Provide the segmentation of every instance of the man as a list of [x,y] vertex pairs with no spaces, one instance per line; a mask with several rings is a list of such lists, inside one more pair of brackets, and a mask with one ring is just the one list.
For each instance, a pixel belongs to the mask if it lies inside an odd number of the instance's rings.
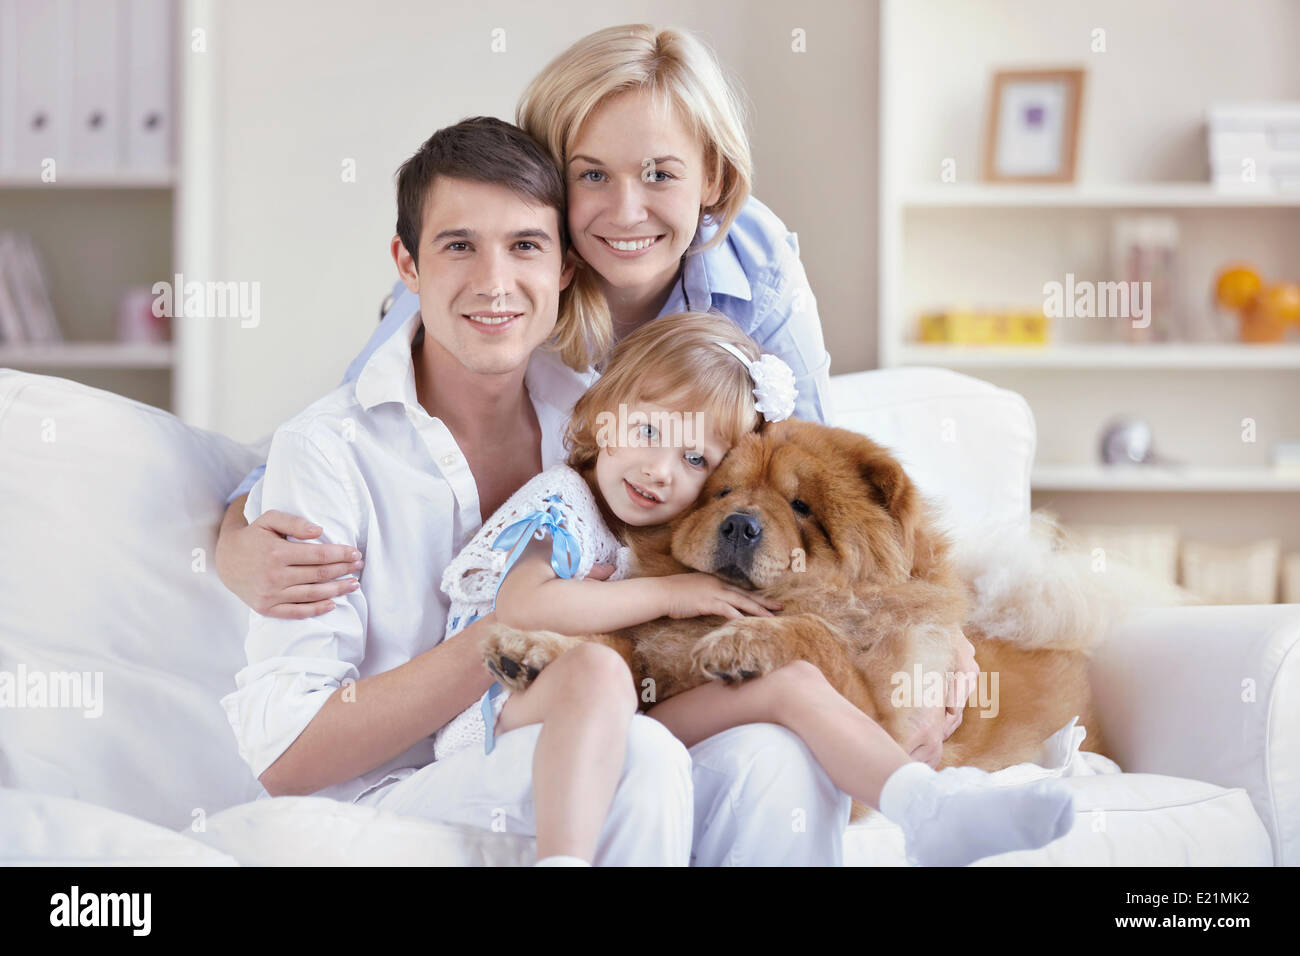
[[[533,833],[535,816],[532,768],[540,724],[502,734],[492,755],[466,753],[432,765],[431,734],[481,696],[493,679],[483,667],[477,646],[489,615],[443,643],[447,606],[438,586],[444,568],[487,518],[527,479],[565,458],[559,441],[572,404],[591,381],[540,348],[561,321],[580,321],[570,309],[560,310],[561,291],[570,283],[562,179],[545,153],[521,131],[497,120],[477,118],[437,132],[403,168],[399,181],[399,222],[391,250],[405,286],[419,297],[420,309],[364,362],[354,383],[346,383],[282,426],[272,441],[265,478],[245,508],[250,521],[270,509],[308,517],[322,528],[321,541],[365,553],[365,570],[356,589],[336,596],[327,613],[290,619],[252,614],[247,644],[249,664],[237,677],[238,690],[222,700],[244,756],[270,795],[310,793],[373,805],[402,783],[402,811],[447,822]],[[653,719],[635,714],[618,744],[627,751],[594,857],[597,863],[685,864],[694,838],[697,862],[835,862],[849,805],[794,735],[768,724],[735,729],[696,746],[694,771],[687,750]],[[594,737],[568,742],[597,754],[610,745]]]

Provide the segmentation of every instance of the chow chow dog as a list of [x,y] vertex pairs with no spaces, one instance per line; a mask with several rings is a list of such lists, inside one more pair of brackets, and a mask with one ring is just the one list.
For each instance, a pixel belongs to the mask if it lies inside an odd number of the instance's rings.
[[[664,527],[632,531],[633,576],[657,576],[693,571],[709,572],[745,589],[758,589],[784,606],[775,616],[664,618],[611,634],[578,638],[495,625],[484,640],[484,662],[506,685],[520,690],[562,652],[582,640],[600,640],[623,653],[639,683],[649,678],[657,702],[714,679],[730,683],[759,677],[800,658],[817,666],[837,690],[906,746],[928,707],[943,705],[932,693],[955,668],[958,643],[963,633],[974,645],[982,680],[959,726],[944,744],[940,766],[969,765],[993,771],[1034,758],[1046,738],[1077,715],[1088,730],[1087,749],[1101,751],[1087,680],[1087,650],[1095,635],[1074,633],[1070,614],[1043,615],[1038,602],[1052,603],[1051,580],[1003,600],[1011,606],[975,619],[977,589],[959,573],[950,538],[936,527],[935,513],[889,450],[857,432],[788,419],[745,437],[710,476],[692,508]],[[1021,622],[993,635],[987,620]]]

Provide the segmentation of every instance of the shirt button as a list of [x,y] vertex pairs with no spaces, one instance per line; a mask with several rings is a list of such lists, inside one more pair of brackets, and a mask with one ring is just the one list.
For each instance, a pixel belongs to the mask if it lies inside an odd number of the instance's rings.
[[446,454],[441,460],[441,464],[445,466],[452,466],[458,460],[454,454]]

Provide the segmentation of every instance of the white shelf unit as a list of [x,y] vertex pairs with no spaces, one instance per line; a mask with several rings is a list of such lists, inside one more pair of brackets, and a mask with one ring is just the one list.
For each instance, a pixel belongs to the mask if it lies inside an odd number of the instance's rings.
[[[195,29],[210,29],[217,16],[209,0],[177,0],[171,13],[173,158],[171,166],[149,170],[74,171],[60,165],[55,182],[46,182],[34,173],[0,170],[0,222],[36,237],[51,279],[51,295],[65,342],[39,345],[0,344],[0,366],[76,379],[172,411],[193,424],[208,424],[212,394],[210,332],[205,323],[172,322],[172,341],[163,343],[125,343],[114,340],[117,297],[127,285],[146,286],[184,272],[210,274],[210,218],[214,213],[216,146],[211,140],[216,85],[210,56],[187,55]],[[147,253],[128,251],[142,245],[150,247]]]
[[899,365],[929,365],[957,369],[1051,368],[1056,369],[1159,369],[1222,370],[1300,369],[1300,344],[1213,344],[1181,343],[1137,345],[1081,343],[1039,346],[970,346],[926,344],[902,344],[895,353]]
[[1038,490],[1070,491],[1229,492],[1300,492],[1300,473],[1260,468],[1242,468],[1115,466],[1086,465],[1076,466],[1037,465],[1031,475],[1032,486]]
[[[1119,214],[1171,215],[1180,226],[1181,315],[1210,327],[1209,292],[1215,269],[1237,259],[1255,263],[1267,280],[1300,280],[1300,194],[1218,189],[1208,182],[1138,181],[1090,182],[1089,151],[1082,146],[1074,184],[991,184],[978,181],[991,72],[1023,66],[1084,65],[1090,72],[1081,143],[1107,137],[1107,169],[1152,169],[1140,150],[1172,155],[1163,140],[1130,145],[1131,124],[1119,133],[1115,91],[1148,81],[1133,71],[1117,82],[1115,55],[1089,58],[1060,50],[1077,48],[1047,13],[1026,14],[1041,23],[1018,23],[1013,37],[997,39],[991,24],[980,37],[968,36],[976,12],[949,17],[937,3],[882,0],[880,18],[880,88],[877,354],[880,367],[933,366],[955,369],[1021,393],[1034,413],[1039,454],[1031,475],[1034,508],[1048,506],[1067,524],[1177,524],[1185,537],[1227,544],[1280,536],[1286,553],[1300,549],[1300,476],[1272,468],[1270,443],[1300,439],[1300,342],[1291,328],[1287,343],[1257,345],[1226,341],[1127,343],[1106,341],[1108,329],[1054,319],[1046,345],[968,346],[916,342],[919,314],[943,308],[1026,308],[1041,305],[1044,282],[1107,277],[1111,220]],[[1159,454],[1189,463],[1183,468],[1119,469],[1099,464],[1097,453],[1103,423],[1122,414],[1150,422]],[[940,173],[951,155],[961,181],[943,183]],[[1240,423],[1249,417],[1259,434],[1241,438]],[[1189,134],[1177,149],[1205,148]],[[1179,98],[1152,81],[1167,103]],[[1260,91],[1259,98],[1285,98],[1281,91]],[[935,65],[918,79],[916,62]],[[1190,93],[1180,105],[1195,113]]]
[[174,347],[168,343],[69,342],[62,344],[0,347],[0,367],[37,370],[42,369],[167,369],[173,367]]
[[902,206],[909,208],[1066,208],[1165,209],[1210,208],[1238,209],[1253,208],[1300,208],[1300,193],[1282,193],[1251,189],[1231,191],[1217,189],[1209,183],[1168,183],[1079,184],[1075,185],[937,184],[908,188],[902,198]]
[[174,409],[174,343],[124,342],[117,339],[118,302],[130,289],[149,289],[158,281],[172,278],[177,260],[174,188],[110,185],[111,178],[98,178],[94,185],[75,184],[61,180],[40,188],[0,185],[0,217],[6,227],[31,237],[43,260],[55,317],[64,341],[48,343],[0,342],[0,367],[69,378],[168,410]]
[[12,172],[0,173],[0,189],[62,190],[73,189],[137,189],[166,190],[174,187],[178,179],[176,169],[140,172],[114,171],[100,173],[60,174],[54,183],[46,182],[35,176],[20,175]]

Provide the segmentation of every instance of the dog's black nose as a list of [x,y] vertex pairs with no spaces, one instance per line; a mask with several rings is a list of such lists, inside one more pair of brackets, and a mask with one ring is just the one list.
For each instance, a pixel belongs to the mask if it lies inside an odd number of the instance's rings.
[[722,539],[734,548],[748,550],[756,545],[761,536],[762,530],[760,522],[755,516],[743,513],[732,513],[725,518],[719,527],[719,534]]

